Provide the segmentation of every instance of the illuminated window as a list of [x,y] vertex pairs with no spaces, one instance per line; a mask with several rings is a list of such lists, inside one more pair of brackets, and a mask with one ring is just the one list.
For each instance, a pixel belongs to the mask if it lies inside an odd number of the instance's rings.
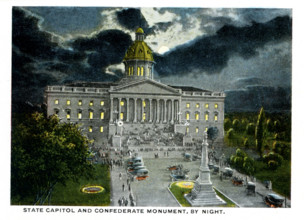
[[93,130],[92,126],[89,127],[89,132],[91,133]]
[[190,103],[187,103],[186,106],[186,108],[190,108]]
[[218,115],[215,115],[214,117],[214,121],[218,121]]
[[70,111],[67,111],[67,113],[66,118],[69,119],[71,118]]
[[92,110],[91,112],[90,110],[89,115],[89,119],[93,119],[93,115],[94,115]]
[[101,112],[100,115],[100,119],[104,119],[104,112]]
[[100,105],[103,106],[104,106],[104,101],[100,101]]
[[199,120],[199,113],[196,113],[195,115],[195,119],[198,120]]
[[90,101],[89,106],[93,106],[94,104],[94,102],[92,101]]
[[59,100],[57,99],[53,102],[57,105],[59,104]]
[[208,121],[209,119],[209,114],[207,113],[205,113],[205,120]]
[[140,67],[137,67],[137,76],[141,75],[140,74]]
[[123,120],[124,116],[124,114],[122,113],[120,113],[120,119]]
[[189,127],[186,127],[186,133],[189,133]]
[[195,131],[196,131],[197,134],[199,132],[199,128],[197,126]]
[[143,113],[143,120],[146,120],[146,113]]
[[198,102],[196,105],[196,108],[199,108],[200,106],[200,104]]
[[218,104],[214,104],[214,108],[217,109],[218,108]]
[[78,112],[78,119],[82,119],[82,112]]
[[124,101],[121,101],[120,104],[122,106],[124,106]]
[[102,125],[100,128],[100,132],[103,133],[104,129]]
[[130,77],[131,73],[131,67],[129,67],[128,70],[129,70],[128,74]]
[[186,120],[189,120],[190,118],[190,113],[186,113]]
[[141,67],[141,76],[143,76],[144,71],[144,67]]
[[142,102],[144,108],[145,106],[146,108],[146,103],[144,99]]
[[205,129],[206,133],[208,131],[208,127],[206,127]]
[[79,100],[78,103],[79,106],[82,106],[82,100]]
[[70,100],[67,100],[66,103],[68,105],[72,104],[71,103]]
[[207,108],[209,108],[209,104],[207,102],[205,105],[205,108],[209,109]]

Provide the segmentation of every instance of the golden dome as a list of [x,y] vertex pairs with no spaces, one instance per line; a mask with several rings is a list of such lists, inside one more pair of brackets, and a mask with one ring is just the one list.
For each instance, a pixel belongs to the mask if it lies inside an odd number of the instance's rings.
[[144,33],[143,29],[139,27],[136,31],[136,33],[140,33],[143,34]]
[[154,61],[152,51],[150,47],[143,41],[143,37],[139,37],[144,34],[144,32],[142,28],[138,28],[136,31],[136,39],[133,43],[128,49],[125,55],[124,60],[124,61],[133,60],[139,60],[150,61]]

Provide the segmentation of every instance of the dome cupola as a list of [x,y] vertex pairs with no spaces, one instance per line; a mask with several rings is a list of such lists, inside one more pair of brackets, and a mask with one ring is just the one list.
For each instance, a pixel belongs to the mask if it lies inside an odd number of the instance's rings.
[[125,71],[126,77],[136,78],[140,77],[153,79],[153,71],[154,61],[152,51],[150,47],[144,42],[145,34],[142,28],[138,28],[136,31],[136,38],[132,45],[129,47],[127,51],[123,60],[123,62],[125,65]]

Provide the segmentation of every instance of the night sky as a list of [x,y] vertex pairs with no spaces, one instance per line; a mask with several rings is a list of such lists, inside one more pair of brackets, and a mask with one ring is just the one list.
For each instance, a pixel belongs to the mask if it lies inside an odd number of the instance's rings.
[[288,9],[249,9],[167,8],[112,8],[78,7],[13,7],[12,16],[12,97],[13,111],[18,111],[18,106],[27,101],[36,104],[43,103],[43,88],[48,85],[57,85],[77,81],[115,81],[122,77],[123,66],[122,60],[127,49],[135,38],[135,31],[138,27],[142,27],[147,35],[145,40],[154,52],[154,57],[156,62],[154,78],[166,84],[191,86],[214,91],[225,91],[227,95],[225,106],[227,111],[255,111],[262,106],[267,110],[290,110],[291,103],[292,23],[292,11]]

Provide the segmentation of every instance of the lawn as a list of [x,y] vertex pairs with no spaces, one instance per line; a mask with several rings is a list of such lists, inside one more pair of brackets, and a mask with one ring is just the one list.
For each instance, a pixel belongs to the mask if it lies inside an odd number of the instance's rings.
[[[78,182],[68,181],[65,186],[61,184],[57,184],[54,189],[50,205],[80,206],[109,206],[110,204],[111,189],[110,184],[110,172],[107,166],[95,165],[96,175],[92,179],[81,178]],[[82,187],[89,185],[99,185],[103,187],[104,191],[100,193],[92,194],[88,194],[81,192]],[[12,205],[32,205],[34,196],[30,196],[27,198],[23,198],[22,200],[19,198],[12,198]],[[46,201],[45,205],[48,205]]]
[[[191,206],[188,202],[184,197],[184,194],[186,194],[190,193],[192,189],[189,189],[181,188],[175,184],[177,184],[177,182],[175,182],[171,184],[169,189],[178,201],[183,207],[191,207]],[[219,191],[214,188],[214,189],[218,196],[226,202],[226,205],[222,205],[219,207],[236,207],[236,205],[230,200],[225,196],[219,192]]]
[[[110,195],[111,197],[110,189],[111,191],[110,182],[110,173],[107,166],[95,165],[96,173],[95,178],[89,179],[80,179],[79,183],[69,181],[66,186],[61,185],[57,185],[53,193],[51,205],[55,205],[88,206],[106,206],[110,205]],[[98,185],[102,186],[105,190],[101,193],[93,194],[88,194],[81,192],[82,187],[90,185]]]

